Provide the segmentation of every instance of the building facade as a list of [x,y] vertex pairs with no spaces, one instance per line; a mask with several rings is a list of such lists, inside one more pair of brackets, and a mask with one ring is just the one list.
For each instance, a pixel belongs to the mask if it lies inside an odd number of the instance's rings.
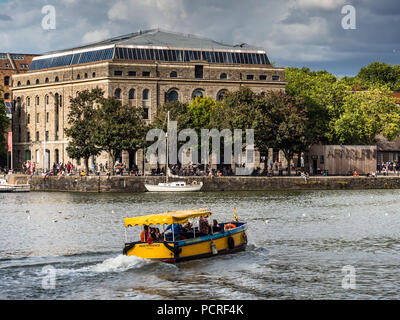
[[[270,90],[285,90],[284,68],[276,68],[271,65],[264,49],[243,44],[239,45],[229,45],[194,36],[155,30],[149,30],[111,39],[87,46],[52,53],[34,58],[28,73],[14,75],[12,89],[15,102],[14,113],[14,161],[19,166],[25,161],[30,160],[35,162],[37,168],[48,168],[54,163],[70,161],[79,165],[76,161],[72,161],[66,151],[68,140],[64,133],[66,127],[69,108],[69,98],[86,89],[100,88],[105,92],[105,96],[114,96],[132,107],[140,106],[144,109],[147,120],[152,121],[157,113],[158,106],[172,101],[189,102],[197,96],[208,96],[219,101],[227,91],[234,91],[243,86],[251,88],[254,92],[261,93]],[[121,160],[130,164],[142,162],[140,154],[130,156],[124,153]],[[104,154],[96,160],[104,163],[108,156]]]
[[[4,99],[6,110],[7,115],[10,119],[10,123],[9,127],[8,132],[12,132],[12,94],[11,90],[12,86],[12,79],[13,75],[27,72],[29,68],[33,58],[38,55],[27,54],[7,53],[0,53],[0,87],[3,91],[0,94],[0,99]],[[7,159],[3,165],[10,169],[11,166],[11,153],[7,153]]]

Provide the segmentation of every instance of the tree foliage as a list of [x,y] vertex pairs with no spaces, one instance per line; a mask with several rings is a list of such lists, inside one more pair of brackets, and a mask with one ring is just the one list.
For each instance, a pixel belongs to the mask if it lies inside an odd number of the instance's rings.
[[321,142],[328,144],[334,144],[338,140],[334,128],[334,124],[342,109],[343,100],[347,93],[353,89],[345,82],[338,81],[335,76],[325,71],[311,71],[307,68],[303,67],[302,69],[294,68],[286,68],[286,79],[288,82],[286,89],[287,94],[296,97],[304,99],[308,109],[308,116],[310,124],[310,135],[314,143]]
[[386,87],[376,87],[366,91],[360,91],[347,95],[344,100],[343,111],[335,122],[335,131],[341,143],[348,144],[373,144],[377,141],[375,139],[378,134],[384,135],[387,139],[392,140],[399,136],[400,128],[400,107],[396,104],[391,91]]
[[383,62],[375,61],[369,65],[361,68],[354,81],[361,85],[362,89],[368,89],[377,85],[381,86],[386,85],[393,91],[400,91],[400,65],[393,66],[389,64]]
[[[270,91],[265,97],[263,103],[259,104],[259,111],[260,120],[255,128],[256,145],[262,149],[272,148],[282,150],[288,163],[290,163],[294,155],[306,151],[310,144],[311,140],[309,125],[308,111],[305,103],[303,99],[292,97],[281,91],[276,92]],[[290,164],[288,168],[290,175]]]
[[96,145],[103,150],[107,151],[110,155],[111,159],[111,165],[112,169],[114,166],[116,154],[121,151],[135,152],[144,146],[147,127],[143,119],[143,110],[140,108],[133,108],[127,105],[123,105],[120,100],[113,97],[101,98],[99,101],[100,107],[99,105],[97,116]]
[[90,91],[86,90],[77,93],[76,97],[70,97],[70,110],[67,121],[69,126],[65,129],[65,133],[70,139],[69,145],[66,149],[69,156],[74,159],[78,160],[82,158],[84,159],[86,172],[89,173],[88,161],[91,156],[95,156],[99,154],[101,150],[96,143],[97,121],[97,110],[96,106],[105,93],[101,89],[96,88]]

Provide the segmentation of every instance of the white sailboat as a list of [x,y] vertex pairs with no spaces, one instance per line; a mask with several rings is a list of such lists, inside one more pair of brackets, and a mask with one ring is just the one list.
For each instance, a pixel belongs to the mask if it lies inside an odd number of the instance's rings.
[[[186,181],[168,182],[169,173],[170,171],[168,165],[168,135],[167,133],[166,140],[167,138],[166,149],[167,168],[166,171],[166,182],[157,184],[158,185],[145,184],[145,188],[150,192],[191,192],[200,191],[203,185],[203,183],[202,182],[198,183],[195,181],[191,184],[186,184]],[[169,124],[169,110],[168,112],[168,126]]]

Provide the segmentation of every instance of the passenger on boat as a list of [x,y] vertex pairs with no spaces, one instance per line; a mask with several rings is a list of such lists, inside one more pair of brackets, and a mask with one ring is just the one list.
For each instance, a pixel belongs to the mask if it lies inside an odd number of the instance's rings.
[[159,228],[155,228],[155,238],[154,236],[155,241],[159,241],[162,240],[162,236],[160,232]]
[[217,233],[221,231],[221,228],[220,228],[216,219],[213,220],[213,225],[212,227],[213,233]]
[[200,233],[204,234],[208,234],[209,232],[209,224],[207,218],[205,216],[201,216],[199,220],[199,229]]
[[153,239],[153,240],[157,240],[157,238],[155,228],[151,227],[149,228],[150,230],[150,234]]
[[175,239],[180,239],[180,236],[183,231],[182,225],[181,224],[177,224],[173,223],[175,224],[169,225],[166,229],[166,231],[171,229],[172,230],[173,230],[174,235]]
[[185,232],[189,232],[192,231],[192,225],[189,221],[183,228],[184,233]]
[[141,239],[141,243],[142,242],[148,241],[148,238],[151,236],[149,231],[149,227],[146,225],[144,225],[144,229],[141,233],[140,235]]

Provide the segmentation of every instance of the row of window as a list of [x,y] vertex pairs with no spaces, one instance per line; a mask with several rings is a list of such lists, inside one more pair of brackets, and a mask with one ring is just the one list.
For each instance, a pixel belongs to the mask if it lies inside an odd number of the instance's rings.
[[[27,69],[29,68],[28,64],[20,64],[20,68],[23,69]],[[5,63],[4,66],[4,68],[10,68],[10,67],[9,63]],[[0,64],[0,68],[2,68],[2,64]]]
[[[41,152],[38,148],[35,151],[35,160],[33,157],[30,150],[25,150],[25,160],[23,161],[31,161],[35,162],[39,164],[41,160]],[[55,148],[54,153],[54,159],[53,163],[59,164],[60,160],[59,155],[59,150]],[[50,168],[51,161],[50,160],[50,150],[46,149],[47,168]],[[21,150],[17,150],[17,155],[18,163],[22,165],[22,159]]]
[[152,49],[122,48],[116,48],[115,55],[115,59],[134,60],[143,60],[166,61],[179,62],[202,61],[206,61],[210,63],[248,64],[252,64],[269,65],[270,63],[266,54],[234,52],[196,51],[198,50],[174,50]]
[[[195,78],[203,78],[203,70],[199,68],[200,69],[195,69]],[[170,78],[174,78],[178,77],[178,74],[175,70],[170,73]],[[122,76],[123,72],[119,70],[114,70],[114,76]],[[147,71],[143,71],[142,74],[143,77],[150,77],[151,72]],[[220,79],[222,80],[227,79],[227,73],[220,73]],[[258,80],[267,81],[267,76],[265,75],[260,75]],[[245,80],[255,80],[254,75],[247,75]],[[128,71],[128,76],[136,76],[136,71]],[[273,81],[279,81],[280,77],[276,75],[273,75],[272,78]],[[7,75],[4,80],[5,85],[9,85],[9,78]],[[83,74],[84,79],[88,79],[89,76],[87,72]],[[77,73],[76,79],[79,80],[81,79],[81,75]],[[59,82],[59,78],[60,77],[56,76],[54,82]],[[45,78],[45,84],[50,82],[49,78]],[[96,78],[96,74],[94,71],[92,74],[92,78]],[[31,85],[30,80],[27,80],[26,85]],[[21,82],[19,80],[16,86],[21,86]],[[36,79],[36,84],[40,84],[39,79]],[[198,67],[203,67],[201,66],[195,66]],[[241,77],[242,79],[242,74]]]
[[[54,97],[54,102],[56,107],[61,106],[62,104],[62,95],[59,95],[57,92]],[[15,101],[15,103],[16,107],[20,109],[21,107],[21,99],[19,96]],[[50,102],[50,98],[49,95],[46,95],[45,98],[45,103],[47,106]],[[35,105],[39,105],[40,103],[40,98],[41,97],[37,96],[35,98]],[[26,99],[26,106],[30,106],[31,104],[31,99],[32,98],[28,97]]]
[[[166,94],[165,98],[165,102],[172,102],[179,101],[178,89],[170,89]],[[203,97],[204,95],[204,90],[199,88],[200,89],[195,89],[192,94],[192,99],[195,99],[197,97]],[[149,100],[150,94],[150,90],[148,89],[144,89],[142,93],[142,100],[146,101]],[[222,100],[227,91],[226,89],[223,89],[218,92],[216,97],[217,101],[218,101]],[[114,91],[114,95],[116,99],[121,99],[121,95],[122,91],[119,87]],[[128,99],[131,100],[135,99],[135,88],[134,90],[133,88],[129,90],[128,95]]]
[[[60,81],[58,76],[57,75],[54,79],[54,82],[58,82]],[[50,83],[50,80],[47,76],[45,79],[45,83]],[[87,73],[84,73],[84,79],[90,78],[89,77]],[[79,74],[77,74],[76,79],[79,80],[81,79],[81,75]],[[30,80],[27,80],[26,83],[27,86],[31,85],[31,84]],[[92,78],[94,78],[96,77],[96,73],[94,71],[92,74]],[[36,79],[35,84],[40,84],[40,80],[38,79]],[[19,81],[18,80],[17,86],[21,86],[21,82]]]

